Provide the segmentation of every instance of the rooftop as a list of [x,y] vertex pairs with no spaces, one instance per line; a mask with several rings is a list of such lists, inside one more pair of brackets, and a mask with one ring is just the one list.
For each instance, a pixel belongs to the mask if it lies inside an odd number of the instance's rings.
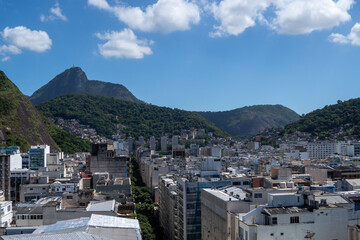
[[360,186],[360,179],[346,179],[347,182],[353,186]]
[[246,194],[241,188],[233,187],[226,187],[228,188],[218,189],[205,189],[203,190],[209,193],[224,201],[238,201],[243,199],[246,198]]
[[289,207],[280,207],[270,208],[267,207],[263,208],[263,213],[270,216],[273,215],[284,214],[305,213],[310,212],[307,208]]
[[2,239],[7,240],[58,240],[70,240],[68,239],[77,240],[110,240],[111,238],[102,237],[86,233],[87,232],[72,232],[70,233],[60,233],[40,234],[24,234],[20,235],[2,236]]
[[345,204],[350,202],[348,201],[341,196],[339,195],[332,195],[324,194],[326,195],[321,195],[315,196],[315,200],[319,202],[321,202],[322,199],[325,199],[327,204],[341,204],[341,203]]
[[96,214],[92,214],[90,218],[86,217],[62,221],[59,221],[55,224],[44,226],[40,226],[31,234],[4,236],[3,239],[17,239],[21,240],[25,239],[34,240],[48,240],[46,239],[67,240],[71,239],[80,240],[85,240],[89,239],[102,240],[116,239],[129,240],[141,240],[140,228],[139,221],[135,219],[122,218],[118,217],[100,215]]
[[101,211],[113,211],[115,207],[115,200],[111,200],[109,201],[91,201],[87,207],[86,210],[89,211],[94,211],[92,212]]

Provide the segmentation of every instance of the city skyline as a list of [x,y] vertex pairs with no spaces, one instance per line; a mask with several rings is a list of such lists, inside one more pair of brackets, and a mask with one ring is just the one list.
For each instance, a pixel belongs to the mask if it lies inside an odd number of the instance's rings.
[[[30,95],[73,64],[82,68],[89,79],[123,84],[139,99],[152,104],[195,111],[223,111],[256,104],[281,104],[301,114],[335,103],[338,99],[343,100],[360,97],[356,90],[358,86],[356,66],[360,59],[360,19],[358,2],[349,0],[322,0],[315,3],[302,0],[288,1],[284,0],[244,1],[236,0],[210,1],[160,0],[137,6],[132,2],[107,1],[103,0],[75,1],[38,1],[36,5],[28,1],[0,1],[0,67],[24,94]],[[176,9],[176,14],[171,13],[171,9]]]

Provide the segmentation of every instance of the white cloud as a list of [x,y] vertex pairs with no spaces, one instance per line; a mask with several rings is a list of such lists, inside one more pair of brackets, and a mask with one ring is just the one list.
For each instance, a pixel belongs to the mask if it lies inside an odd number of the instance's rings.
[[13,45],[3,45],[1,46],[0,47],[0,53],[1,55],[10,54],[8,53],[13,54],[20,54],[22,50],[17,47]]
[[350,45],[360,46],[360,23],[356,23],[352,28],[349,34],[346,36],[337,33],[333,33],[329,36],[329,40],[336,43],[345,44],[352,44]]
[[96,7],[100,9],[106,10],[110,10],[111,8],[106,0],[88,0],[88,4]]
[[329,37],[329,40],[333,42],[342,44],[346,44],[350,42],[347,36],[345,36],[341,34],[336,33],[332,33]]
[[67,17],[64,15],[63,14],[61,9],[59,5],[59,3],[56,3],[54,7],[50,8],[50,13],[52,13],[48,16],[43,15],[43,13],[40,17],[40,19],[42,22],[46,21],[59,19],[65,21],[67,21]]
[[31,30],[23,26],[19,26],[12,28],[6,27],[1,34],[4,41],[8,43],[8,47],[14,46],[20,49],[25,49],[37,52],[43,52],[50,49],[52,44],[52,41],[46,32],[44,31]]
[[220,25],[213,27],[216,29],[215,32],[211,33],[210,36],[238,35],[244,32],[247,28],[252,27],[256,25],[255,21],[259,18],[263,19],[262,12],[269,6],[269,2],[265,0],[222,0],[219,4],[213,3],[210,8],[216,20],[220,21]]
[[100,54],[104,57],[107,58],[113,57],[118,58],[129,58],[140,59],[144,57],[144,55],[151,55],[152,53],[151,49],[149,46],[153,42],[144,40],[139,40],[131,29],[125,29],[120,32],[113,31],[102,34],[98,33],[96,35],[99,39],[103,40],[107,40],[107,42],[103,44],[98,44]]
[[46,32],[42,31],[31,30],[23,26],[17,26],[19,27],[12,28],[6,27],[1,33],[0,31],[0,36],[5,44],[0,45],[0,55],[4,56],[1,61],[6,61],[10,59],[9,54],[15,55],[17,54],[21,54],[23,49],[38,52],[44,52],[50,49],[52,44],[52,41]]
[[[239,35],[249,27],[253,27],[258,23],[264,23],[274,30],[281,34],[307,34],[314,31],[332,28],[350,20],[351,16],[348,12],[354,3],[354,0],[222,0],[218,3],[214,3],[210,4],[210,10],[214,17],[221,24],[214,26],[215,30],[210,36]],[[263,16],[266,11],[269,15],[273,15],[274,17]]]
[[147,32],[158,32],[169,33],[175,31],[182,31],[190,29],[192,24],[197,24],[200,20],[200,11],[197,5],[187,0],[158,0],[155,4],[149,5],[143,10],[139,7],[120,6],[110,6],[106,0],[88,0],[88,4],[96,7],[100,9],[108,11],[114,14],[118,19],[126,24],[131,28]]
[[5,62],[9,60],[10,58],[10,56],[5,56],[7,57],[4,57],[0,60],[3,62]]
[[272,23],[279,33],[288,34],[307,34],[314,31],[332,28],[350,20],[351,16],[348,12],[354,3],[354,0],[340,0],[336,1],[332,0],[318,0],[314,1],[308,0],[274,0],[274,4],[276,8],[275,12],[276,16]]

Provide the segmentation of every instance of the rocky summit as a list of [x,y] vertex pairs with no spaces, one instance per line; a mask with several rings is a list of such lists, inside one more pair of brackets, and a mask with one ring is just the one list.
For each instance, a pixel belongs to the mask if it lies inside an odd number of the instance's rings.
[[138,103],[143,102],[138,99],[123,85],[100,81],[94,80],[88,80],[88,79],[84,71],[79,67],[73,67],[68,69],[56,76],[56,77],[36,91],[30,97],[31,102],[36,105],[48,100],[52,99],[58,96],[71,93],[83,93],[117,98],[122,100],[134,102]]

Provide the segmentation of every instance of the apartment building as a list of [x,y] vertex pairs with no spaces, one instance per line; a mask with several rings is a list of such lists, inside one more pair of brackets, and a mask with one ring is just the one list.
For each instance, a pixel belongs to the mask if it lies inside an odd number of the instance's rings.
[[354,212],[353,204],[344,198],[338,195],[324,193],[317,195],[311,192],[300,192],[296,193],[278,193],[269,195],[267,206],[260,206],[245,214],[239,214],[239,231],[238,236],[240,240],[250,240],[291,239],[295,240],[306,239],[330,239],[347,240],[349,232],[348,226],[355,223],[359,216],[358,212]]

